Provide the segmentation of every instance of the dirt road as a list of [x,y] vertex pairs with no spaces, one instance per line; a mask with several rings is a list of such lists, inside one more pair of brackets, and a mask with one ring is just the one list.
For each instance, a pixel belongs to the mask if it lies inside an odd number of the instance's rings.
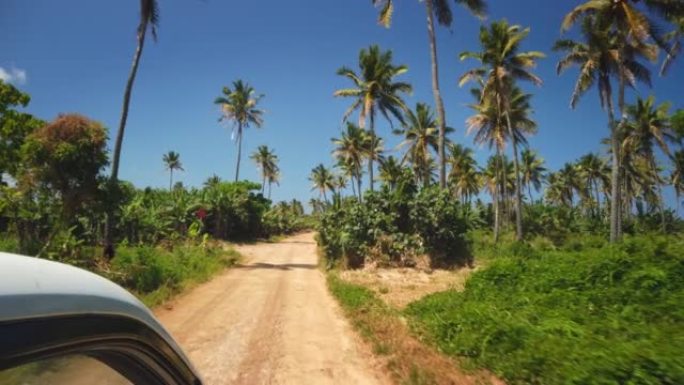
[[245,258],[244,262],[177,299],[170,309],[160,309],[155,313],[178,341],[209,385],[228,384],[383,384],[389,383],[366,350],[358,341],[334,300],[328,293],[323,275],[317,267],[316,247],[312,234],[303,234],[286,239],[281,242],[241,246],[237,248]]

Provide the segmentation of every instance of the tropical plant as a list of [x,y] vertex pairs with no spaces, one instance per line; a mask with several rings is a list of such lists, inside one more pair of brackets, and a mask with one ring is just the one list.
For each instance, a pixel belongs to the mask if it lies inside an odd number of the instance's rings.
[[638,99],[636,104],[627,106],[628,121],[623,127],[623,151],[631,151],[634,155],[643,157],[650,166],[650,170],[657,192],[663,226],[665,226],[665,211],[661,185],[663,182],[659,175],[654,148],[654,143],[668,156],[672,156],[667,141],[675,141],[675,133],[671,130],[669,113],[670,103],[664,103],[656,106],[654,97],[650,96],[646,99]]
[[477,163],[474,158],[472,149],[466,147],[460,144],[450,144],[450,155],[448,163],[451,165],[449,176],[449,185],[452,191],[460,198],[462,202],[467,203],[469,207],[471,198],[479,193],[481,185],[481,175],[478,169]]
[[[619,205],[621,201],[620,160],[620,132],[627,121],[625,94],[626,86],[634,87],[637,80],[650,84],[650,70],[638,61],[641,57],[653,61],[657,60],[657,45],[670,52],[652,18],[636,6],[637,0],[590,0],[579,5],[566,15],[562,24],[562,30],[569,30],[580,18],[591,19],[585,25],[605,35],[600,39],[605,43],[610,41],[612,62],[611,72],[616,75],[618,86],[618,107],[621,117],[617,127],[612,116],[612,102],[608,105],[612,144],[611,207],[611,226],[610,239],[614,242],[620,238],[622,230],[621,209]],[[665,0],[651,0],[643,2],[650,12],[673,17],[684,15],[684,8],[680,2]],[[609,99],[609,95],[602,95],[602,99]],[[590,88],[591,84],[584,87]]]
[[227,120],[233,124],[233,133],[238,145],[235,178],[236,183],[239,179],[239,173],[242,147],[243,131],[253,125],[258,128],[263,125],[263,111],[257,108],[258,104],[264,95],[257,95],[253,87],[241,80],[233,81],[233,88],[227,87],[223,87],[222,96],[216,98],[214,103],[220,105],[222,110],[222,116],[218,121]]
[[519,108],[518,113],[522,114],[520,121],[516,121],[513,116],[513,98],[518,97],[523,97],[522,91],[516,91],[515,82],[519,80],[531,82],[536,85],[541,85],[543,81],[529,70],[536,65],[537,60],[546,57],[543,53],[536,51],[520,52],[520,44],[528,36],[530,28],[523,29],[518,25],[510,25],[505,19],[491,24],[489,28],[483,26],[480,30],[480,43],[482,48],[480,52],[463,52],[460,56],[461,60],[474,59],[481,63],[479,67],[467,71],[459,80],[460,85],[474,80],[481,84],[481,99],[492,98],[498,113],[497,120],[505,122],[508,133],[508,137],[512,142],[515,173],[516,178],[515,189],[516,236],[519,241],[523,238],[522,217],[522,202],[518,146],[523,136],[514,132],[522,126],[528,126],[531,121],[527,116],[529,105],[525,108]]
[[[450,27],[453,20],[452,11],[450,6],[448,0],[425,0],[425,4],[427,16],[427,24],[431,63],[432,87],[437,115],[437,124],[439,133],[438,152],[438,156],[440,160],[439,170],[439,182],[441,188],[446,188],[446,159],[447,131],[445,111],[439,84],[439,74],[438,67],[437,46],[434,23],[434,16],[437,16],[437,20],[439,24],[446,27]],[[379,22],[386,27],[390,26],[392,17],[394,10],[394,0],[372,0],[374,5],[380,8],[379,17]],[[456,3],[462,5],[472,13],[480,18],[484,17],[486,13],[486,3],[482,0],[455,0]]]
[[171,192],[173,184],[173,174],[174,170],[184,171],[182,164],[180,160],[180,156],[177,152],[173,151],[169,151],[168,153],[163,155],[163,161],[167,170],[170,172],[169,189]]
[[328,202],[326,191],[334,191],[334,179],[333,175],[328,168],[327,168],[322,164],[320,164],[313,169],[312,170],[309,179],[313,183],[312,190],[318,190],[320,194],[324,199],[325,202]]
[[[416,176],[424,186],[428,186],[432,178],[430,165],[432,157],[431,151],[437,151],[439,147],[439,132],[438,125],[429,106],[422,103],[416,103],[415,111],[407,110],[406,117],[406,122],[403,129],[399,130],[394,130],[396,134],[404,136],[404,140],[400,143],[399,147],[407,147],[406,152],[402,160],[402,164],[408,161],[412,164]],[[447,128],[450,133],[454,130],[450,128]]]
[[676,205],[678,214],[682,203],[680,199],[684,190],[684,150],[679,150],[673,153],[673,166],[672,170],[670,174],[670,182],[673,186],[675,192],[676,198]]
[[[395,81],[396,77],[406,72],[408,68],[404,65],[395,66],[392,62],[392,51],[382,51],[376,44],[366,49],[361,50],[359,56],[359,74],[347,67],[338,68],[337,74],[353,81],[353,87],[335,91],[334,96],[352,98],[353,102],[344,114],[343,121],[347,120],[354,111],[359,110],[359,127],[365,130],[366,120],[370,120],[369,131],[374,137],[375,131],[375,120],[378,112],[392,125],[392,118],[404,123],[403,112],[407,109],[401,95],[413,92],[409,83]],[[373,159],[369,160],[369,179],[371,192],[373,189]]]
[[264,195],[267,181],[269,185],[269,197],[270,195],[270,185],[276,181],[279,173],[278,161],[278,157],[271,148],[265,145],[260,145],[255,152],[251,154],[250,158],[255,162],[261,173],[262,179],[262,187],[261,191]]
[[544,159],[538,156],[536,152],[525,148],[521,153],[521,165],[522,183],[527,187],[530,203],[533,203],[532,188],[538,193],[541,189],[544,176],[547,170],[544,166]]
[[608,190],[606,187],[610,186],[610,170],[605,160],[592,152],[581,157],[577,163],[577,167],[582,179],[582,183],[588,191],[587,195],[593,199],[595,204],[595,215],[598,216],[601,211],[601,192]]
[[31,133],[22,147],[23,163],[29,169],[19,182],[27,188],[38,187],[46,187],[57,193],[61,201],[61,211],[63,223],[67,223],[86,204],[96,198],[98,192],[100,171],[108,164],[106,149],[107,131],[100,123],[77,114],[59,115],[55,120]]
[[395,189],[403,173],[403,168],[400,162],[393,156],[389,156],[381,160],[379,170],[379,179],[392,191]]
[[[157,30],[159,19],[159,6],[157,0],[140,0],[140,18],[137,29],[137,46],[125,88],[122,111],[118,130],[114,146],[110,182],[110,186],[116,186],[117,184],[121,152],[126,124],[128,116],[130,100],[133,86],[136,77],[140,59],[143,51],[146,35],[149,28],[154,40],[157,38]],[[113,242],[113,227],[115,219],[115,207],[113,206],[109,209],[105,226],[105,231],[104,254],[111,259],[115,254],[115,250]]]
[[344,173],[350,177],[352,182],[353,187],[355,182],[359,192],[359,199],[361,196],[361,178],[363,162],[368,148],[368,134],[365,130],[348,121],[346,125],[346,130],[342,133],[340,138],[333,138],[332,141],[335,146],[333,154],[337,159],[344,171]]

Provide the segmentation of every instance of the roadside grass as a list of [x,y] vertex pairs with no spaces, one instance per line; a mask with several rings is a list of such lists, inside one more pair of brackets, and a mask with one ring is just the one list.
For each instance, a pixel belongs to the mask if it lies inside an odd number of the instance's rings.
[[373,353],[383,362],[396,383],[404,385],[473,384],[501,383],[483,372],[467,374],[460,371],[456,361],[441,354],[412,336],[400,311],[391,307],[375,295],[373,291],[363,286],[347,282],[340,277],[336,271],[330,271],[326,277],[330,291],[340,304],[346,316],[365,341],[371,345]]
[[642,385],[684,384],[684,242],[679,236],[641,235],[627,237],[621,245],[609,245],[603,240],[590,237],[571,239],[558,246],[539,239],[528,243],[501,243],[489,252],[488,267],[472,274],[463,292],[452,290],[430,295],[409,305],[405,312],[412,328],[428,342],[450,356],[464,359],[477,367],[489,369],[511,384],[567,385],[620,384]]
[[158,247],[122,247],[118,249],[117,255],[112,261],[108,269],[99,273],[128,289],[149,307],[157,306],[169,300],[176,295],[200,283],[208,280],[220,271],[237,263],[240,258],[239,253],[230,247],[211,246],[207,247],[191,245],[175,246],[171,251]]

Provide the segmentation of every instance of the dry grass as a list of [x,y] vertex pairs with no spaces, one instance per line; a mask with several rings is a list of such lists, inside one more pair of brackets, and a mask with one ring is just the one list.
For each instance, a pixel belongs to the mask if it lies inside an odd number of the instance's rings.
[[425,270],[406,268],[378,268],[376,269],[350,270],[340,273],[340,278],[348,282],[369,288],[380,298],[390,306],[401,309],[407,305],[429,294],[452,289],[463,290],[467,277],[477,268],[464,268],[457,270]]

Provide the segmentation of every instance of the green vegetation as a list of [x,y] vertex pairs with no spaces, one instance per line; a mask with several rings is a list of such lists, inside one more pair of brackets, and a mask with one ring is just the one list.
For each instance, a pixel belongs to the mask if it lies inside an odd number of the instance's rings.
[[[4,151],[0,164],[0,250],[47,258],[79,266],[106,276],[134,291],[149,304],[157,304],[191,284],[207,279],[222,268],[233,263],[238,256],[232,251],[223,251],[216,240],[251,240],[295,232],[312,226],[304,217],[304,209],[299,201],[283,202],[273,206],[263,195],[263,186],[247,181],[227,183],[216,177],[210,177],[202,188],[186,188],[180,183],[173,184],[173,171],[183,169],[179,154],[171,150],[161,158],[170,173],[169,189],[137,188],[123,180],[114,184],[103,174],[109,161],[106,149],[107,131],[100,123],[76,114],[60,115],[53,122],[45,123],[16,109],[28,106],[29,96],[0,80],[0,120],[2,131],[0,146]],[[269,149],[268,168],[277,172],[277,157]],[[108,244],[108,237],[115,241],[120,253],[114,253],[114,248],[106,248],[103,253],[99,246]],[[269,184],[275,182],[276,174],[268,175]]]
[[528,244],[511,243],[497,246],[487,267],[471,276],[463,292],[450,291],[432,295],[410,305],[407,312],[417,330],[423,333],[444,352],[451,355],[471,358],[475,364],[492,370],[514,384],[678,384],[684,382],[684,332],[681,327],[684,317],[681,307],[684,296],[684,285],[681,278],[684,273],[684,240],[680,237],[656,235],[627,237],[621,245],[609,245],[599,238],[574,238],[557,247],[551,241]]
[[162,303],[191,285],[208,280],[212,276],[224,268],[232,265],[239,260],[239,254],[231,249],[224,249],[217,245],[209,245],[205,244],[200,246],[186,245],[181,245],[170,251],[161,248],[149,247],[121,247],[118,251],[117,256],[112,260],[111,269],[105,272],[106,276],[137,294],[147,306],[155,306]]
[[432,256],[432,264],[437,265],[462,265],[470,263],[470,256],[468,243],[465,237],[466,226],[465,212],[459,202],[453,200],[447,192],[436,188],[426,188],[418,191],[412,177],[407,175],[398,184],[396,190],[391,190],[386,186],[380,191],[366,193],[362,202],[352,198],[338,199],[320,216],[318,231],[318,241],[330,267],[342,260],[346,266],[357,267],[362,266],[367,260],[385,265],[414,266],[416,257],[426,253]]

